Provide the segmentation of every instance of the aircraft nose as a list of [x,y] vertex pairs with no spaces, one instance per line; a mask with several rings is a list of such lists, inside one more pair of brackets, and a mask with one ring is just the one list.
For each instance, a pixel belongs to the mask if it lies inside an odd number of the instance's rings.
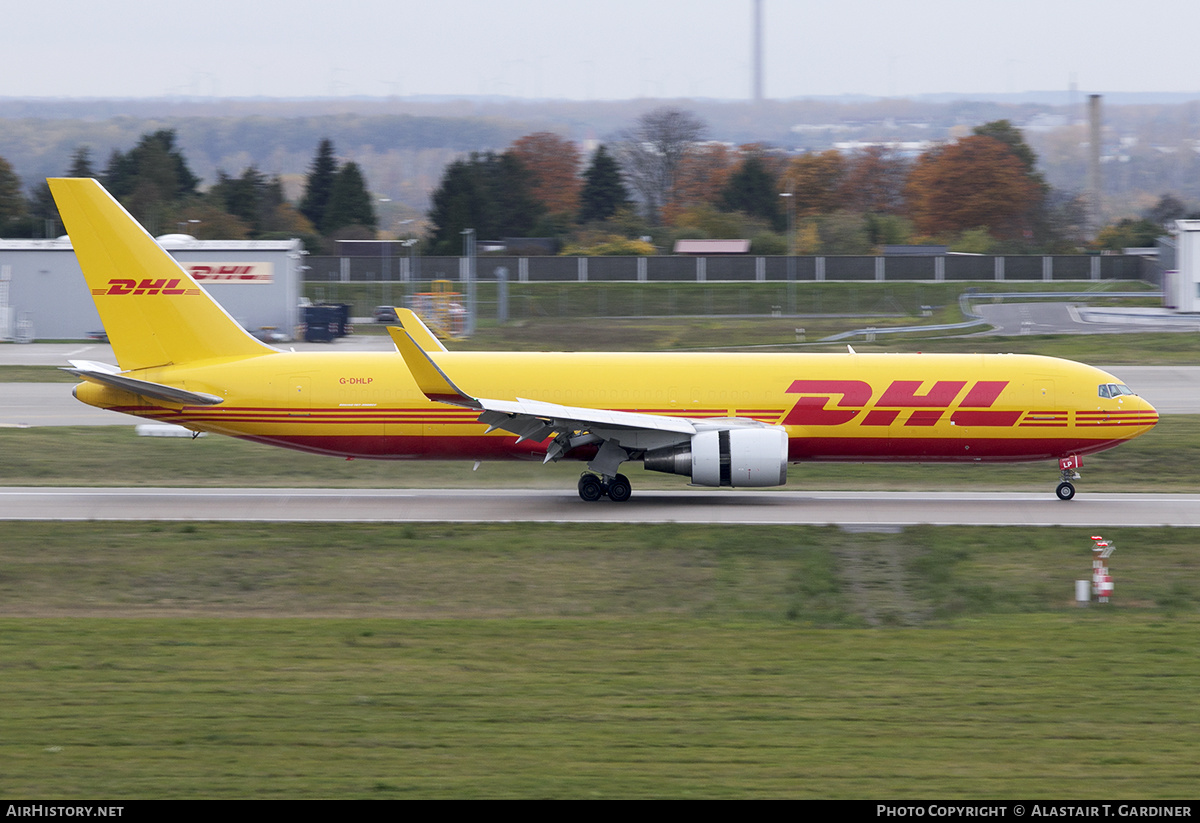
[[1135,397],[1137,404],[1135,409],[1137,413],[1138,423],[1145,426],[1147,431],[1159,422],[1159,414],[1155,408],[1150,402],[1139,396]]

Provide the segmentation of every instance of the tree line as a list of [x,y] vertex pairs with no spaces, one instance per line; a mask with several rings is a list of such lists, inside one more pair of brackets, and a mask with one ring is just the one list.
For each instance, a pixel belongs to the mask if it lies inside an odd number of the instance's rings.
[[[500,152],[474,152],[448,164],[432,197],[421,251],[434,254],[460,254],[464,230],[473,229],[480,240],[546,238],[554,251],[567,254],[647,254],[671,250],[676,239],[746,238],[755,254],[872,254],[885,244],[938,244],[956,251],[987,253],[1068,253],[1087,249],[1150,245],[1172,220],[1190,215],[1184,203],[1167,194],[1139,217],[1108,225],[1089,243],[1084,199],[1047,185],[1033,150],[1009,120],[993,121],[913,157],[885,144],[846,153],[832,150],[791,154],[759,142],[735,146],[708,139],[708,124],[691,112],[665,107],[643,115],[584,156],[575,142],[546,131],[525,135]],[[315,150],[298,204],[288,203],[280,179],[251,166],[235,176],[218,169],[216,181],[204,192],[169,129],[146,134],[127,152],[114,150],[103,169],[96,169],[88,147],[77,147],[65,174],[98,178],[152,234],[184,232],[203,239],[263,239],[301,237],[312,253],[333,253],[333,240],[382,238],[373,195],[359,165],[338,159],[332,140],[322,139]],[[25,196],[11,167],[0,157],[0,237],[56,236],[62,232],[48,187],[42,183]]]
[[669,108],[652,111],[594,151],[585,166],[574,143],[551,133],[523,136],[502,153],[476,153],[450,164],[433,196],[429,250],[442,255],[460,253],[462,231],[472,227],[482,239],[545,237],[557,240],[565,254],[645,254],[654,248],[669,252],[678,239],[749,239],[755,254],[874,254],[887,244],[930,244],[973,253],[1066,253],[1152,244],[1174,219],[1189,215],[1183,203],[1166,194],[1139,219],[1120,220],[1089,240],[1086,201],[1082,196],[1052,189],[1039,171],[1037,157],[1019,130],[1006,120],[990,122],[957,139],[935,145],[915,157],[883,144],[845,153],[833,149],[792,155],[759,142],[735,146],[707,139],[707,124],[690,112]]
[[[96,178],[151,234],[185,233],[200,239],[302,239],[312,253],[332,253],[331,240],[375,238],[378,226],[372,199],[360,169],[353,161],[338,163],[331,140],[320,141],[306,181],[304,198],[297,207],[287,201],[280,178],[263,173],[252,164],[235,176],[218,169],[216,182],[202,193],[199,178],[191,171],[171,129],[145,134],[127,153],[114,149],[103,169],[97,169],[87,146],[77,147],[64,176]],[[0,237],[58,237],[64,230],[47,183],[41,182],[27,198],[22,195],[20,181],[6,161],[0,157]]]

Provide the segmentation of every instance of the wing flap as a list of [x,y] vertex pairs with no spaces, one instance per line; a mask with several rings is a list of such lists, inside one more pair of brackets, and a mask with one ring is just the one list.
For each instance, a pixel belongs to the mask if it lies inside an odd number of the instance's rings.
[[551,423],[574,423],[587,424],[576,428],[593,428],[660,431],[691,435],[697,433],[694,424],[687,419],[640,413],[567,406],[539,401],[518,398],[514,401],[478,399],[481,407],[489,413],[489,420],[480,415],[482,421],[510,431],[509,426],[498,424],[502,417],[515,418],[536,418]]

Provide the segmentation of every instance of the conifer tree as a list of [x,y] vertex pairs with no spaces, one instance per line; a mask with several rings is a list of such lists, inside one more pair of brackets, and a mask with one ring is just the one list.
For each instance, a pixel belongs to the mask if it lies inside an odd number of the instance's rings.
[[361,226],[369,229],[373,232],[377,226],[377,219],[369,193],[359,166],[353,162],[347,162],[338,171],[334,178],[324,216],[323,232],[328,235],[348,226]]
[[630,202],[629,193],[623,182],[617,162],[602,143],[596,150],[585,174],[583,187],[580,196],[581,205],[579,215],[580,223],[607,219]]
[[740,168],[731,175],[721,194],[721,205],[725,210],[742,212],[747,215],[767,220],[776,231],[784,228],[783,221],[779,205],[779,196],[775,180],[771,177],[761,156],[757,154],[752,154],[745,159]]
[[72,156],[72,161],[67,176],[73,178],[95,178],[98,176],[93,168],[91,160],[91,148],[85,145],[78,146]]
[[325,216],[338,169],[332,141],[326,138],[321,140],[308,175],[304,194],[300,204],[300,211],[323,235],[328,233],[325,223]]

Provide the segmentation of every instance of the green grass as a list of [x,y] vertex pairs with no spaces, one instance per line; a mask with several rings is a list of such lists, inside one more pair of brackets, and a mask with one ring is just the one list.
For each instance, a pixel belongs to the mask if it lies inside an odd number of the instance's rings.
[[54,366],[16,365],[2,365],[0,369],[0,383],[23,383],[27,382],[46,383],[62,383],[75,384],[81,382],[76,376],[69,374]]
[[1114,529],[1117,596],[1110,606],[1072,607],[1072,580],[1088,574],[1090,539],[1082,529],[911,528],[897,534],[848,534],[834,528],[645,526],[453,525],[52,524],[3,523],[5,550],[0,585],[1,792],[10,797],[97,798],[722,797],[937,798],[1190,797],[1197,785],[1200,737],[1197,589],[1200,573],[1192,530]]
[[[308,454],[212,435],[200,439],[137,437],[132,427],[51,427],[0,430],[0,486],[108,486],[115,482],[135,486],[400,488],[458,488],[497,484],[522,488],[573,488],[583,464],[569,461],[546,465],[535,462],[485,463],[475,472],[470,462],[345,460]],[[807,463],[789,466],[789,489],[956,489],[964,487],[991,489],[1049,490],[1058,480],[1057,465],[1047,463],[970,465]],[[1196,491],[1200,486],[1195,467],[1200,461],[1200,415],[1168,415],[1150,433],[1107,452],[1085,458],[1080,491]],[[644,471],[638,463],[624,466],[636,489],[681,489],[687,478]]]
[[[587,317],[722,315],[769,315],[776,310],[789,314],[812,315],[851,314],[860,315],[897,314],[919,319],[924,306],[951,308],[956,318],[958,297],[970,288],[983,293],[1028,292],[1032,295],[1087,291],[1095,301],[1107,301],[1103,292],[1145,290],[1152,305],[1160,305],[1152,286],[1139,281],[998,282],[994,281],[932,282],[797,282],[790,286],[785,282],[671,282],[667,283],[593,282],[509,283],[509,315],[512,320]],[[409,292],[429,290],[428,282],[411,285],[399,283],[343,283],[305,282],[304,294],[313,300],[351,304],[354,316],[371,316],[375,305],[403,305]],[[481,280],[476,287],[481,322],[495,317],[496,283]]]
[[[0,580],[0,616],[197,616],[382,617],[412,619],[540,618],[671,618],[734,621],[798,622],[812,626],[923,625],[954,618],[1070,608],[1071,581],[1090,572],[1090,530],[1078,528],[911,527],[895,533],[847,533],[833,527],[754,527],[749,541],[744,527],[673,524],[639,525],[468,524],[271,524],[267,523],[4,522],[4,565]],[[1120,603],[1122,608],[1195,611],[1200,598],[1200,560],[1195,551],[1195,531],[1187,529],[1116,529],[1104,533],[1116,543]]]

